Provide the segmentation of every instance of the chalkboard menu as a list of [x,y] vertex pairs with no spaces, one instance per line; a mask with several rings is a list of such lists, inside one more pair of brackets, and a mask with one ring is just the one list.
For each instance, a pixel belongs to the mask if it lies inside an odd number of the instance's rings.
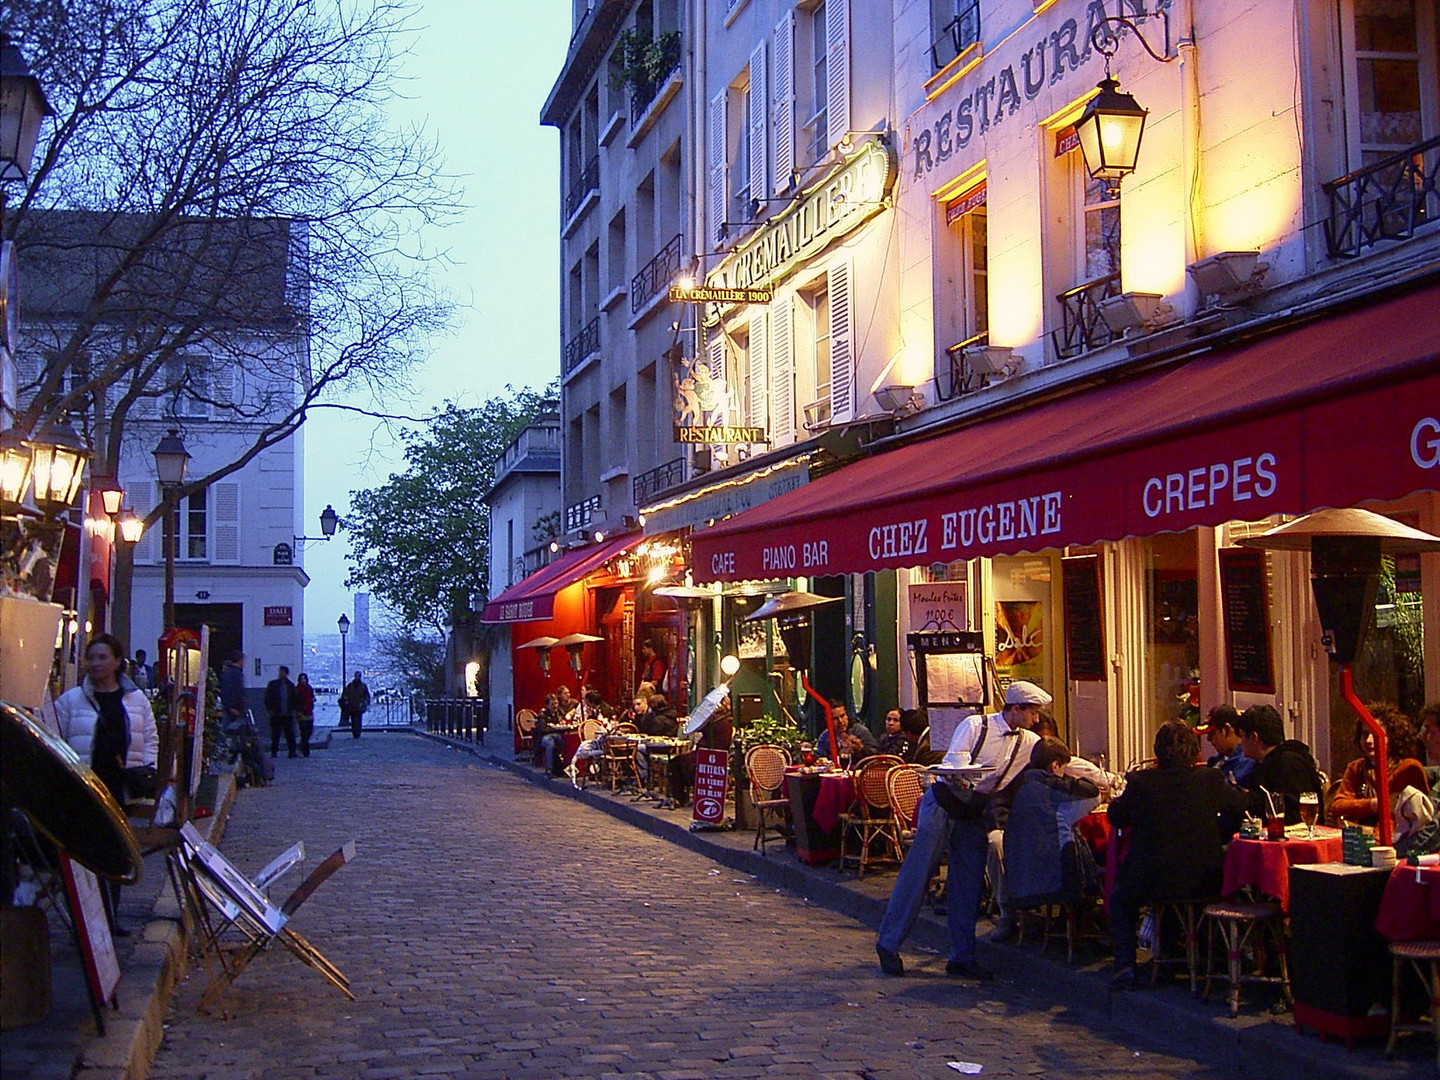
[[1222,594],[1227,666],[1231,690],[1273,695],[1275,690],[1271,651],[1265,552],[1257,550],[1223,548],[1218,552]]
[[1062,558],[1065,607],[1065,629],[1068,678],[1077,681],[1105,681],[1106,675],[1100,560],[1095,554]]

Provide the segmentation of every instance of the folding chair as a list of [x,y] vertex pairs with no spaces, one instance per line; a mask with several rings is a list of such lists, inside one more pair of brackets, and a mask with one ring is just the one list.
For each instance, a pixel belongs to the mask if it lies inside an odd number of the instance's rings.
[[[180,831],[180,843],[170,854],[172,883],[198,931],[200,947],[213,974],[201,997],[198,1010],[206,1012],[258,955],[277,941],[353,1001],[348,979],[309,942],[287,925],[291,916],[326,879],[356,855],[353,840],[321,862],[278,908],[258,885],[230,863],[215,847],[204,841],[189,822]],[[267,866],[261,876],[267,886],[303,858],[303,845],[297,844]]]

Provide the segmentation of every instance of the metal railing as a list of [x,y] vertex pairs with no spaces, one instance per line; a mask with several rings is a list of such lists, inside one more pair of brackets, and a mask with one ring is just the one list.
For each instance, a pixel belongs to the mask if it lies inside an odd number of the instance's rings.
[[1440,219],[1440,191],[1437,187],[1437,174],[1440,170],[1440,136],[1380,160],[1364,168],[1322,185],[1329,200],[1329,217],[1323,224],[1331,257],[1353,257],[1382,240],[1404,240],[1412,236],[1416,228]]
[[980,9],[979,0],[972,0],[967,4],[962,6],[952,21],[941,30],[930,47],[930,54],[935,70],[939,71],[980,38]]
[[669,489],[684,483],[686,478],[685,458],[677,458],[669,461],[636,476],[632,482],[633,499],[637,506],[643,506],[656,496]]
[[630,101],[632,126],[638,122],[672,74],[679,67],[682,53],[678,34],[662,36],[659,40],[659,47],[661,51],[661,62],[657,65],[654,79],[633,84]]
[[961,394],[980,389],[988,384],[988,375],[973,370],[966,351],[973,348],[984,348],[988,343],[988,332],[982,332],[945,349],[948,363],[941,371],[948,377],[943,379],[937,375],[936,390],[939,400],[948,402]]
[[631,315],[637,314],[659,291],[667,288],[681,267],[682,235],[678,233],[630,280],[630,299]]
[[1101,301],[1121,293],[1121,274],[1117,272],[1085,283],[1056,296],[1062,306],[1062,326],[1051,334],[1057,357],[1070,358],[1109,344],[1116,336],[1102,318],[1099,305]]
[[421,706],[425,731],[483,745],[489,724],[489,712],[488,699],[476,697],[462,697],[450,698],[430,697],[423,700]]
[[567,195],[565,205],[565,217],[567,221],[573,216],[587,196],[593,191],[599,191],[599,159],[597,154],[591,158],[583,169]]
[[599,351],[600,343],[600,319],[598,315],[565,344],[563,356],[563,373],[567,375],[580,365],[584,360],[594,353]]

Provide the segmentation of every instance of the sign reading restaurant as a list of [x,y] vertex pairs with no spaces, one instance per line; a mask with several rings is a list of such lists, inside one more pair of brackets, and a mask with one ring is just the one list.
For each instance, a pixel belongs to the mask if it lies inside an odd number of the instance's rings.
[[675,440],[680,443],[705,444],[756,444],[768,442],[765,428],[753,426],[711,425],[691,425],[675,427]]
[[810,259],[884,208],[898,173],[896,161],[883,137],[878,134],[863,136],[841,152],[842,163],[799,197],[706,277],[706,287],[718,290],[745,290],[772,287]]

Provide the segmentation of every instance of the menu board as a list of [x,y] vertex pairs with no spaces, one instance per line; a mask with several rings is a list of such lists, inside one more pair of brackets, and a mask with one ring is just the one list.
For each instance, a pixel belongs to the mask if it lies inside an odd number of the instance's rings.
[[89,991],[97,1009],[96,1015],[102,1026],[98,1006],[112,1003],[120,977],[120,970],[99,881],[94,873],[72,860],[62,852],[59,857],[62,875],[74,921],[75,935],[82,958]]
[[1073,681],[1105,681],[1106,672],[1100,559],[1095,554],[1062,558],[1062,565],[1065,611],[1065,629],[1068,678]]
[[1233,690],[1272,695],[1275,691],[1268,610],[1268,590],[1265,555],[1263,551],[1224,547],[1218,552],[1222,594],[1227,666],[1230,686]]

